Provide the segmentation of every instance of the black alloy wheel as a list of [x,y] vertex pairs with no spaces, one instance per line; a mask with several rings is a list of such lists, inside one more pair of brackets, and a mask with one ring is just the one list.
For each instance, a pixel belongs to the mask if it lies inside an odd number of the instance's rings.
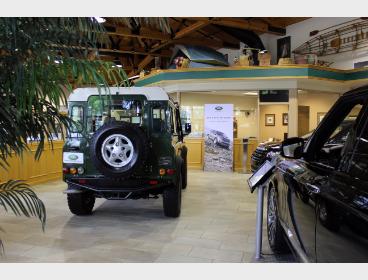
[[283,253],[288,251],[288,247],[286,243],[283,231],[279,219],[277,205],[277,193],[275,188],[272,184],[269,188],[267,199],[267,230],[269,245],[273,251],[279,253]]

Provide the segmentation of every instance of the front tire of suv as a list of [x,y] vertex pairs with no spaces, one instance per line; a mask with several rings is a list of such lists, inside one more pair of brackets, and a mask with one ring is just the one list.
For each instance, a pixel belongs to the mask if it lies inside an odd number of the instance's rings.
[[91,215],[95,202],[95,197],[92,193],[84,192],[83,193],[79,193],[67,194],[68,205],[71,212],[76,215]]
[[163,199],[163,204],[164,212],[165,216],[175,218],[180,216],[181,211],[181,207],[182,181],[182,177],[180,172],[179,172],[176,184],[174,184],[165,188],[162,195]]
[[275,187],[271,184],[269,187],[267,199],[267,231],[268,239],[270,247],[274,252],[279,253],[284,253],[288,251],[288,247],[285,240],[283,230],[280,223],[277,205],[277,195]]

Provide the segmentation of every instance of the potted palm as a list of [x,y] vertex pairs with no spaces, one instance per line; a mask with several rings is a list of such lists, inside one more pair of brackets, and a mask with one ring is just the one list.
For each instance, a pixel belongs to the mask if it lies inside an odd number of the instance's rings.
[[[85,85],[93,85],[99,87],[105,87],[109,85],[126,86],[128,80],[124,71],[110,62],[100,60],[97,51],[98,44],[107,44],[106,36],[102,25],[94,18],[0,18],[0,172],[5,172],[9,167],[8,160],[14,155],[21,155],[25,151],[29,150],[27,143],[30,139],[37,139],[36,159],[39,159],[45,145],[48,141],[52,145],[52,135],[57,132],[60,125],[67,128],[73,123],[67,116],[58,111],[62,103],[66,104],[66,93],[71,92],[73,88]],[[41,222],[42,228],[45,229],[46,217],[45,205],[25,182],[17,180],[13,180],[6,182],[0,182],[0,209],[28,217],[37,217]],[[0,238],[0,247],[3,247]]]

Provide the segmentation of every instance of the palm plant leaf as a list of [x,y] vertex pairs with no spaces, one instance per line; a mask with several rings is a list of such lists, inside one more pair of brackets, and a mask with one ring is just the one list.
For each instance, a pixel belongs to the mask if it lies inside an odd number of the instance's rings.
[[93,18],[0,18],[0,160],[0,167],[6,167],[8,158],[15,154],[20,156],[23,151],[28,149],[26,143],[31,139],[38,139],[38,145],[35,155],[37,159],[40,157],[46,141],[52,142],[52,134],[57,133],[60,126],[70,127],[72,123],[70,119],[59,112],[60,105],[66,104],[66,93],[71,92],[73,88],[83,86],[95,86],[99,88],[106,88],[110,85],[119,86],[129,86],[127,74],[120,68],[114,67],[114,63],[100,60],[98,53],[98,47],[103,47],[108,42],[104,27]]
[[43,203],[37,196],[33,190],[27,184],[22,181],[18,180],[11,180],[7,182],[0,184],[0,206],[7,212],[11,212],[17,216],[23,215],[27,217],[37,217],[41,222],[43,231],[45,229],[46,219],[46,211],[45,207]]

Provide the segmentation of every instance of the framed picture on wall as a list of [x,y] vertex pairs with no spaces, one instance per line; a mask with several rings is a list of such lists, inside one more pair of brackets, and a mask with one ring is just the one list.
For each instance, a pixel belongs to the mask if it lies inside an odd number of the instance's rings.
[[317,115],[317,125],[319,125],[319,124],[325,116],[326,114],[326,112],[318,112]]
[[288,113],[283,113],[282,116],[282,122],[284,126],[287,126],[288,124]]
[[290,58],[291,56],[291,37],[289,36],[277,40],[277,62],[278,62],[280,58]]
[[265,114],[265,126],[275,126],[275,114]]

